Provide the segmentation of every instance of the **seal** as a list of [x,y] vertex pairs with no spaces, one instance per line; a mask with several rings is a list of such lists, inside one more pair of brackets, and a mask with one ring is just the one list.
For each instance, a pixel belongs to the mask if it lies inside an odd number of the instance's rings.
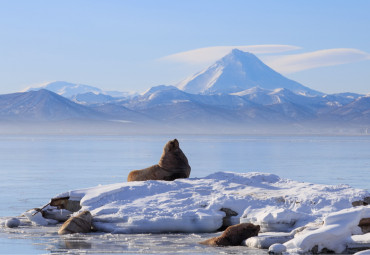
[[62,225],[58,232],[59,235],[69,234],[78,233],[86,233],[91,232],[92,224],[92,216],[90,212],[88,211],[83,211],[77,215],[70,218]]
[[250,223],[242,223],[240,224],[234,225],[229,227],[223,232],[221,236],[216,237],[200,242],[200,244],[218,246],[236,246],[241,245],[241,244],[244,240],[254,236],[257,236],[260,229],[260,225],[254,225]]
[[127,181],[138,181],[155,180],[159,180],[172,181],[179,178],[187,178],[190,176],[191,168],[188,162],[187,158],[180,148],[178,140],[174,139],[166,143],[163,149],[163,152],[158,164],[149,167],[141,170],[134,170],[130,172],[128,176]]

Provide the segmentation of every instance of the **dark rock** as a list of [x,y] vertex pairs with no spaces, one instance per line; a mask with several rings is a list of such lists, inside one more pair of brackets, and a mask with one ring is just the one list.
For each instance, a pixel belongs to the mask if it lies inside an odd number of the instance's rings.
[[311,252],[314,254],[335,254],[335,252],[326,248],[324,248],[320,250],[319,251],[318,245],[316,245],[312,248]]
[[370,204],[370,197],[366,197],[362,200],[352,202],[352,204],[354,207],[359,206],[366,206]]
[[236,224],[232,222],[232,218],[230,217],[236,216],[239,214],[231,209],[227,208],[222,208],[219,210],[225,212],[226,215],[225,216],[223,219],[223,223],[222,226],[216,231],[223,231],[228,227],[233,225]]
[[60,198],[55,198],[51,199],[50,206],[54,206],[58,208],[59,209],[65,209],[72,212],[77,212],[81,209],[80,202],[80,201],[69,200],[70,197],[62,197]]
[[357,206],[365,206],[369,204],[364,201],[354,201],[353,203],[352,201],[352,206],[356,207]]
[[370,218],[365,218],[361,219],[358,226],[360,227],[363,233],[369,233],[370,231]]

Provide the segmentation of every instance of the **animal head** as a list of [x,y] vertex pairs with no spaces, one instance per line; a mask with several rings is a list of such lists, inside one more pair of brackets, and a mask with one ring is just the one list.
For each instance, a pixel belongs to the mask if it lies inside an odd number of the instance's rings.
[[260,230],[260,226],[258,225],[254,225],[250,223],[241,223],[227,228],[222,235],[222,237],[227,239],[227,240],[231,241],[232,245],[240,245],[242,241],[250,237],[257,236]]
[[164,148],[164,152],[175,152],[182,149],[179,148],[179,143],[177,139],[173,139],[175,140],[172,140],[166,143],[165,147]]
[[92,216],[90,212],[88,211],[83,211],[76,216],[77,217],[78,217],[87,221],[91,221],[92,220]]
[[160,167],[171,172],[181,172],[181,173],[185,171],[185,176],[189,177],[190,173],[190,166],[189,166],[187,158],[180,148],[177,138],[166,143],[164,147],[162,155],[160,160],[158,164]]

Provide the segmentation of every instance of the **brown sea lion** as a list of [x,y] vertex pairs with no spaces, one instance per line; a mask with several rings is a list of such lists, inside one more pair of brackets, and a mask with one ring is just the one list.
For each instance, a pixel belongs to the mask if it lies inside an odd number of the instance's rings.
[[127,181],[135,181],[158,180],[162,180],[171,181],[180,178],[188,178],[190,175],[191,167],[189,166],[187,158],[180,148],[178,140],[175,139],[168,142],[164,147],[163,152],[158,164],[141,170],[134,170],[130,172],[128,176]]
[[236,246],[241,245],[241,244],[244,240],[254,236],[257,236],[260,229],[260,225],[254,225],[250,223],[242,223],[240,224],[234,225],[229,227],[223,232],[221,236],[216,237],[200,242],[200,244],[219,246]]
[[75,216],[74,216],[68,219],[61,227],[58,232],[59,235],[69,234],[78,233],[86,233],[91,232],[92,224],[92,216],[90,212],[88,211],[84,211]]

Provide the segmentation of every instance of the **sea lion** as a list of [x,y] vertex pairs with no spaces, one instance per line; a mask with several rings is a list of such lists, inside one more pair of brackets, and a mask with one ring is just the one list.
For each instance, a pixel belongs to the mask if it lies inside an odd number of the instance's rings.
[[152,166],[141,170],[134,170],[130,172],[128,176],[127,181],[138,181],[155,180],[159,180],[172,181],[179,178],[188,178],[190,175],[191,167],[189,166],[187,158],[180,148],[178,140],[175,139],[168,142],[164,147],[163,152],[158,164]]
[[91,232],[92,226],[92,216],[90,212],[88,211],[83,211],[77,215],[70,218],[62,225],[58,232],[59,235],[69,234],[78,233],[86,233]]
[[254,225],[250,223],[243,223],[235,225],[229,227],[223,232],[221,236],[216,237],[200,242],[200,244],[208,245],[221,246],[236,246],[241,245],[241,244],[244,240],[254,236],[257,236],[260,229],[260,225]]

